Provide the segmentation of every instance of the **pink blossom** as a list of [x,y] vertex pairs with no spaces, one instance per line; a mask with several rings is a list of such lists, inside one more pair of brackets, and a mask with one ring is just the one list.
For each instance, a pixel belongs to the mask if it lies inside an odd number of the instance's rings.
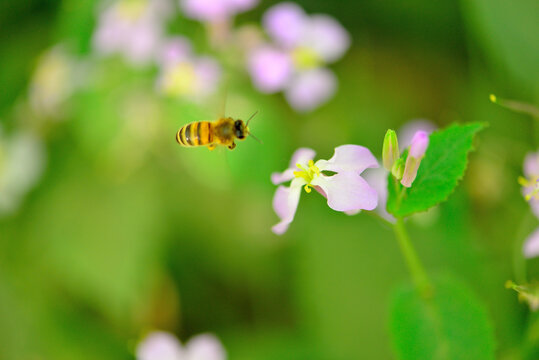
[[105,6],[99,15],[97,28],[93,36],[93,44],[97,51],[104,55],[120,54],[130,63],[137,66],[146,65],[153,61],[161,42],[164,32],[164,24],[171,13],[171,5],[168,0],[117,0]]
[[185,15],[193,19],[205,22],[218,22],[223,21],[240,13],[250,10],[258,4],[258,0],[180,0],[180,6]]
[[169,96],[189,99],[194,101],[198,101],[212,94],[218,87],[222,71],[218,62],[212,58],[207,56],[197,56],[192,52],[190,42],[185,38],[179,36],[165,41],[161,47],[159,53],[158,62],[160,65],[160,72],[157,83],[157,87],[159,91]]
[[204,334],[198,335],[189,340],[185,346],[180,343],[175,336],[169,333],[160,331],[155,331],[146,336],[141,343],[137,344],[136,355],[137,360],[226,360],[226,353],[221,343],[214,335],[208,334]]
[[[326,198],[329,207],[334,210],[349,213],[354,213],[360,210],[373,210],[377,205],[377,193],[360,175],[365,169],[378,167],[378,163],[373,155],[367,148],[357,145],[343,145],[336,148],[334,155],[331,159],[314,161],[315,152],[311,149],[305,148],[298,149],[294,154],[288,169],[281,173],[273,173],[271,177],[273,183],[277,185],[291,180],[290,187],[279,185],[273,199],[273,208],[281,221],[277,225],[273,226],[272,231],[277,234],[283,234],[288,228],[289,224],[293,221],[298,204],[302,187],[310,194],[312,187]],[[329,176],[325,172],[335,173]]]
[[337,80],[334,74],[324,66],[341,58],[350,46],[350,37],[346,30],[334,19],[326,15],[307,15],[297,4],[285,2],[271,7],[265,14],[263,20],[264,28],[272,40],[272,44],[262,44],[252,50],[248,56],[249,70],[254,86],[263,92],[268,93],[284,91],[286,99],[293,108],[300,112],[306,112],[311,111],[326,102],[335,94],[337,87]]

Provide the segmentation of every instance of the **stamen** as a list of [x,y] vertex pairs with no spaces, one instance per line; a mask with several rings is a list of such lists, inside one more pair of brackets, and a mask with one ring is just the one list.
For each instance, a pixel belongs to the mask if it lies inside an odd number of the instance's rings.
[[532,188],[530,193],[525,195],[525,200],[529,202],[532,198],[536,200],[539,200],[539,176],[532,177],[531,179],[528,179],[521,176],[521,177],[518,178],[518,183],[522,186],[526,188]]
[[293,171],[294,176],[297,178],[303,178],[307,184],[303,187],[308,194],[312,191],[311,187],[312,187],[311,183],[314,179],[316,177],[320,175],[320,171],[318,167],[314,165],[314,160],[309,160],[307,169],[302,165],[298,163],[296,165],[299,171]]

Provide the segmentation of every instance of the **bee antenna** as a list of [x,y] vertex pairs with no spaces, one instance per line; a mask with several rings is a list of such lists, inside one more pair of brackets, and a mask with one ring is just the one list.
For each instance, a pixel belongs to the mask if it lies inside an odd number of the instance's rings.
[[249,137],[250,136],[255,140],[261,144],[262,144],[264,143],[250,132],[248,132]]
[[256,113],[253,113],[247,121],[246,124],[246,126],[248,126],[250,122],[253,118],[253,117],[257,115],[258,111],[258,110],[254,112]]

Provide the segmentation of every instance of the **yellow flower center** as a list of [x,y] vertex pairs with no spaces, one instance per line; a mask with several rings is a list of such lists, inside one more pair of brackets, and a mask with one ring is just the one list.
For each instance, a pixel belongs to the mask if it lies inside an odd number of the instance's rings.
[[129,20],[135,21],[141,18],[145,11],[149,3],[145,0],[125,0],[118,3],[118,12],[122,18]]
[[189,62],[183,62],[178,64],[167,73],[164,80],[163,87],[164,92],[170,95],[174,95],[179,96],[187,95],[193,93],[196,82],[196,75],[194,67]]
[[292,58],[294,63],[298,69],[305,70],[314,68],[322,64],[322,60],[320,56],[313,50],[309,48],[305,47],[299,47],[294,49],[292,53]]
[[526,201],[530,201],[533,198],[537,200],[539,200],[539,176],[535,176],[529,179],[525,178],[521,176],[518,179],[519,184],[524,187],[533,187],[531,192],[525,196]]
[[307,193],[311,193],[311,187],[312,187],[311,183],[316,177],[320,175],[320,171],[318,167],[314,164],[313,160],[309,160],[307,169],[300,164],[296,164],[297,168],[301,170],[292,172],[296,178],[302,178],[308,183],[303,187]]

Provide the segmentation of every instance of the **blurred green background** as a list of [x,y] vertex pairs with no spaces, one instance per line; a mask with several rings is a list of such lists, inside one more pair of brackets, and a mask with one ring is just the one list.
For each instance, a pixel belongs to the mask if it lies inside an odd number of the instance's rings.
[[[203,331],[217,334],[233,360],[306,359],[395,359],[389,328],[390,299],[396,288],[410,279],[391,229],[362,214],[351,217],[330,210],[320,196],[303,194],[295,221],[283,237],[274,236],[269,229],[278,221],[270,205],[275,188],[269,180],[271,172],[284,170],[294,149],[304,146],[315,148],[321,158],[329,158],[336,146],[348,143],[365,145],[379,158],[385,131],[422,117],[443,127],[453,122],[486,121],[491,127],[481,133],[465,179],[450,199],[435,210],[409,221],[411,238],[430,273],[452,273],[465,281],[485,305],[495,331],[497,355],[500,359],[538,358],[537,354],[524,349],[539,336],[527,328],[534,319],[512,291],[504,289],[505,280],[528,281],[539,275],[537,260],[524,263],[519,250],[524,239],[538,225],[516,184],[525,154],[536,149],[537,132],[531,118],[512,113],[487,101],[489,94],[539,103],[539,4],[536,0],[398,1],[297,1],[309,13],[326,12],[339,20],[352,34],[353,47],[334,68],[340,82],[336,97],[308,116],[294,113],[280,95],[257,94],[244,74],[232,78],[227,98],[227,113],[243,119],[260,110],[251,127],[264,144],[246,140],[231,153],[181,148],[172,140],[177,129],[189,121],[212,118],[218,111],[211,105],[200,106],[159,97],[151,91],[155,74],[131,70],[119,59],[104,60],[94,84],[73,96],[68,118],[40,128],[46,147],[46,168],[37,185],[28,192],[18,210],[0,218],[0,359],[131,359],[137,342],[146,331],[156,328],[172,331],[183,341]],[[58,42],[67,43],[75,53],[83,57],[91,53],[90,38],[95,25],[96,2],[77,0],[3,0],[0,4],[0,120],[5,133],[26,122],[19,109],[40,54]],[[237,23],[257,22],[272,2],[264,1],[254,10],[238,16]],[[173,29],[199,41],[204,30],[192,20]]]

